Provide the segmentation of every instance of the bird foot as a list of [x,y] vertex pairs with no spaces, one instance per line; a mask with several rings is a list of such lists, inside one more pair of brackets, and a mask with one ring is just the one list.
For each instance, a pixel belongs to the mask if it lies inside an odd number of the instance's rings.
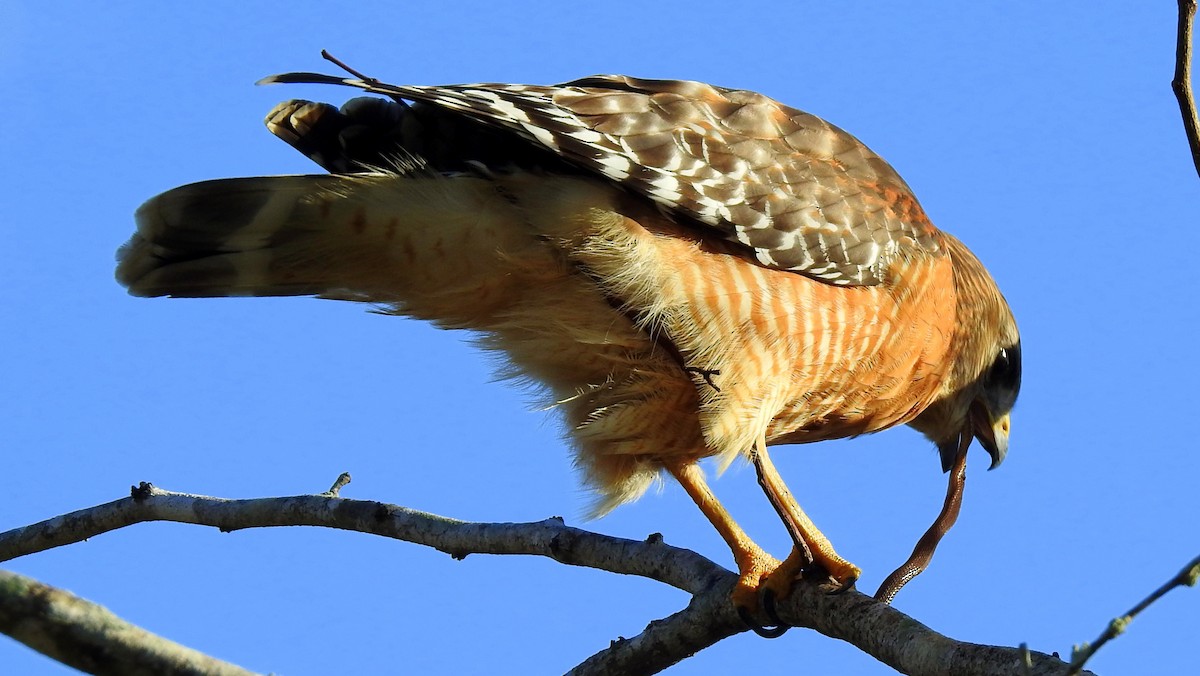
[[[758,549],[741,561],[739,579],[732,593],[731,599],[739,617],[748,628],[763,638],[776,638],[783,635],[790,626],[778,621],[773,605],[767,606],[770,601],[762,593],[770,577],[782,565],[778,560]],[[767,617],[773,624],[763,624],[757,620],[756,616]]]
[[[832,571],[823,564],[812,562],[804,551],[795,550],[786,560],[768,571],[758,571],[757,584],[752,585],[747,575],[743,574],[733,595],[733,600],[739,616],[752,631],[765,638],[775,638],[782,635],[791,625],[780,618],[776,609],[776,601],[787,597],[791,592],[796,581],[803,579],[813,581],[829,594],[838,594],[853,588],[861,572],[858,567],[840,558],[829,562]],[[751,608],[758,608],[770,623],[764,624],[755,621]]]

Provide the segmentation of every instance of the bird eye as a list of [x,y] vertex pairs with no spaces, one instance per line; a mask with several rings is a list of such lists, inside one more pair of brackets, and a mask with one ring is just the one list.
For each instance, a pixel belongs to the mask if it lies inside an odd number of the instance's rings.
[[1014,389],[1019,386],[1021,375],[1021,368],[1020,349],[1019,344],[1008,348],[1001,348],[988,371],[987,380],[989,384],[1009,387]]

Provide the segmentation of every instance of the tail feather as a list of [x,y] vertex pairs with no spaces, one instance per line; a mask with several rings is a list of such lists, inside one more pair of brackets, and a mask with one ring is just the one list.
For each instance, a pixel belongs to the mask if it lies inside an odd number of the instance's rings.
[[485,286],[503,271],[499,255],[534,241],[511,214],[511,205],[484,181],[471,177],[406,176],[397,174],[357,174],[243,178],[208,181],[180,187],[152,198],[136,212],[137,234],[119,250],[116,277],[133,295],[189,297],[312,295],[387,303],[405,303],[424,294],[458,288]]
[[301,268],[284,269],[279,254],[289,241],[314,236],[320,228],[313,212],[315,196],[338,189],[334,176],[290,176],[280,177],[215,180],[183,186],[154,197],[139,208],[136,214],[137,232],[118,252],[117,280],[136,296],[206,297],[236,295],[317,295],[326,289],[313,270]]

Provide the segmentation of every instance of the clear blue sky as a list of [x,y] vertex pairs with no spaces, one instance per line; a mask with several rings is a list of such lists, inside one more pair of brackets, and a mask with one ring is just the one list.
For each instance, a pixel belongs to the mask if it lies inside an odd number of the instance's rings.
[[[597,72],[685,78],[757,90],[834,121],[896,165],[938,225],[962,238],[988,264],[1012,305],[1022,329],[1026,368],[1008,460],[994,473],[976,451],[961,520],[926,574],[901,593],[898,607],[955,638],[1069,653],[1199,552],[1197,408],[1200,193],[1171,91],[1176,2],[1149,2],[992,3],[640,2],[73,3],[69,10],[10,0],[0,11],[5,264],[0,269],[0,445],[7,468],[0,529],[121,497],[134,482],[230,498],[320,492],[343,470],[354,473],[347,497],[382,500],[464,519],[522,521],[562,514],[577,525],[584,505],[554,416],[530,410],[528,395],[492,379],[492,364],[459,335],[413,321],[372,315],[356,305],[303,299],[144,300],[129,297],[112,279],[113,253],[132,231],[132,213],[143,200],[175,185],[216,177],[315,171],[315,166],[264,131],[260,118],[278,100],[300,96],[341,102],[353,93],[333,88],[252,86],[264,74],[323,69],[321,47],[380,79],[425,84],[481,81],[556,82]],[[294,676],[323,673],[555,673],[686,604],[684,593],[653,583],[533,559],[472,556],[461,563],[428,549],[363,535],[308,528],[232,533],[174,524],[138,526],[7,564],[14,570],[79,593],[156,632],[249,668]],[[861,587],[870,591],[907,553],[940,505],[945,486],[934,450],[912,430],[896,429],[863,439],[779,449],[774,459],[802,503],[845,555],[864,569]],[[1092,663],[1105,675],[1196,672],[1200,592],[1185,589],[1163,599]],[[797,629],[779,641],[737,636],[674,668],[677,675],[725,673],[747,668],[818,674],[890,673],[850,646]],[[729,552],[679,488],[671,486],[590,526],[609,534],[638,538],[653,532],[728,565]],[[733,468],[715,488],[759,542],[783,554],[787,537],[746,468]],[[0,671],[60,674],[66,671],[16,643],[0,639]]]

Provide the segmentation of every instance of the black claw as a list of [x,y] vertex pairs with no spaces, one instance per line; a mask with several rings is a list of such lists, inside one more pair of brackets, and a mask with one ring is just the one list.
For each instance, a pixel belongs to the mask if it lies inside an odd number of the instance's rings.
[[776,607],[774,590],[768,588],[763,589],[761,601],[763,612],[772,623],[777,627],[782,627],[786,628],[792,626],[779,618]]
[[761,637],[769,639],[777,638],[785,634],[791,626],[781,623],[774,627],[762,626],[753,621],[746,609],[739,606],[736,609],[739,617],[749,629]]

